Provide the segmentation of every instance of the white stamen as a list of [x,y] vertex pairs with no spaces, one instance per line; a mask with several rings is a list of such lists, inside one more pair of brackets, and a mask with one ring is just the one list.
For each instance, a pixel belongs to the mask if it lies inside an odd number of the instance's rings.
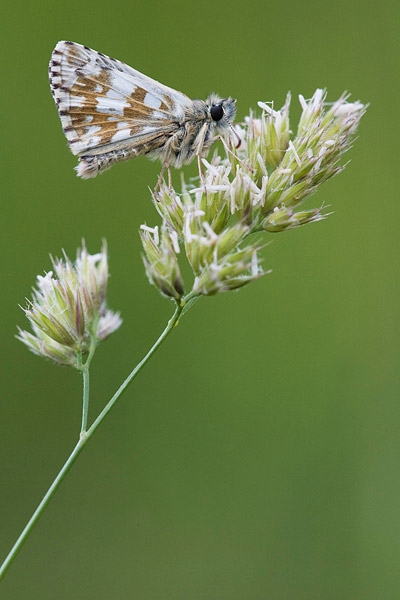
[[266,168],[264,161],[260,153],[258,151],[257,156],[257,161],[259,165],[263,175],[265,176],[268,174]]
[[236,193],[234,186],[232,185],[230,189],[230,194],[231,200],[230,205],[231,203],[231,214],[234,214],[236,209],[235,197]]
[[[213,262],[212,262],[209,267],[212,272],[216,275],[223,269],[223,265],[218,265],[217,263]],[[215,276],[214,281],[216,278]]]
[[184,216],[185,221],[184,224],[184,234],[187,241],[189,243],[194,239],[198,239],[198,235],[192,234],[190,227],[190,222],[196,217],[200,216],[204,216],[205,212],[194,207],[188,207],[186,214]]
[[211,242],[217,241],[218,237],[217,235],[209,224],[208,222],[204,221],[203,224],[203,226],[209,237]]
[[208,171],[209,171],[214,175],[218,177],[222,177],[224,168],[220,166],[218,167],[209,163],[206,159],[202,159],[202,162]]
[[204,216],[205,214],[205,212],[200,209],[193,209],[188,213],[190,217],[197,217]]
[[158,247],[159,241],[158,225],[153,228],[149,227],[148,226],[143,224],[143,225],[140,226],[141,229],[150,233],[153,234],[154,238],[154,242]]
[[211,167],[212,165],[206,160],[208,159],[203,158],[201,162],[202,162],[207,169]]
[[[207,192],[209,192],[213,193],[219,191],[223,191],[228,189],[228,184],[224,185],[220,184],[221,185],[211,185],[207,184]],[[189,193],[194,194],[200,192],[204,192],[204,187],[201,187],[190,190]]]
[[334,111],[335,116],[342,116],[357,112],[362,110],[364,106],[362,103],[358,102],[350,103],[344,102],[344,103],[337,107]]
[[295,159],[299,167],[302,164],[300,159],[294,146],[292,141],[289,141],[289,147],[293,152]]
[[169,234],[174,249],[177,254],[181,251],[180,250],[178,238],[176,231],[171,231]]
[[298,98],[301,106],[304,112],[305,111],[306,111],[308,107],[307,103],[303,96],[304,95],[299,94]]
[[258,104],[258,106],[264,110],[269,114],[276,118],[281,115],[279,111],[274,111],[269,105],[264,102],[259,101]]
[[179,207],[179,208],[183,210],[183,208],[184,208],[182,203],[179,197],[180,196],[175,196],[175,199],[174,197],[175,202]]
[[189,213],[186,213],[184,223],[184,234],[185,238],[188,243],[191,243],[194,238],[195,240],[195,236],[192,233],[190,227],[190,221],[191,221]]

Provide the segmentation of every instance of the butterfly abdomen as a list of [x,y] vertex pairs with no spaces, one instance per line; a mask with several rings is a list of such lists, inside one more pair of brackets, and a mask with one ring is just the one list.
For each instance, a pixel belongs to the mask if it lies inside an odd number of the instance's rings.
[[127,145],[126,147],[108,151],[103,153],[82,155],[79,158],[79,164],[75,168],[78,176],[84,179],[93,178],[113,166],[115,163],[135,158],[140,155],[153,151],[156,144],[161,148],[165,145],[166,139],[165,135],[160,135],[157,141],[153,139],[152,140],[131,146]]
[[83,179],[93,178],[111,167],[117,162],[134,158],[138,155],[137,149],[121,149],[90,156],[81,156],[79,159],[79,163],[75,168],[77,175]]

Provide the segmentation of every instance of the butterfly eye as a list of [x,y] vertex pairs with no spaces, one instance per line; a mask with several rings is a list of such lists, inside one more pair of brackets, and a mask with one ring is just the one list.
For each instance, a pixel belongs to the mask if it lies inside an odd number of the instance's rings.
[[220,121],[224,115],[224,113],[223,109],[221,105],[213,105],[210,110],[211,118],[215,121]]

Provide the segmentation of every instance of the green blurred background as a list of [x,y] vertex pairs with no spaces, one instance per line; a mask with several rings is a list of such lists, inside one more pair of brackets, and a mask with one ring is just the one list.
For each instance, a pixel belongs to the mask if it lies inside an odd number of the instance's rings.
[[42,2],[16,2],[3,7],[2,224],[1,364],[3,368],[0,431],[0,552],[5,555],[75,443],[80,426],[81,382],[77,373],[33,357],[14,337],[16,323],[26,326],[20,309],[37,275],[50,267],[48,253],[58,255],[62,247],[72,256],[84,235],[91,253],[99,250],[102,236],[108,239],[111,269],[109,305],[122,311],[125,326],[97,351],[92,370],[92,415],[96,414],[163,329],[173,309],[146,281],[140,257],[138,225],[159,222],[146,188],[155,184],[159,166],[143,158],[120,165],[93,181],[78,180],[72,170],[76,162],[67,147],[47,82],[47,66],[53,47],[60,38],[76,41],[120,59],[151,76],[194,97],[205,98],[211,90],[238,98],[238,119],[260,100],[273,100],[280,107],[289,88],[294,96],[292,115],[298,119],[297,93],[309,97],[317,87],[328,87],[328,100],[334,100],[346,89],[363,102],[371,102],[345,172],[322,187],[309,205],[329,204],[335,212],[327,221],[270,237],[273,242],[264,252],[266,265],[274,273],[239,292],[200,301],[140,375],[76,463],[4,580],[0,595],[3,600],[125,599],[156,600],[367,600],[400,598],[400,467],[398,222],[399,216],[395,127],[398,109],[396,0],[378,6],[371,2],[191,2]]

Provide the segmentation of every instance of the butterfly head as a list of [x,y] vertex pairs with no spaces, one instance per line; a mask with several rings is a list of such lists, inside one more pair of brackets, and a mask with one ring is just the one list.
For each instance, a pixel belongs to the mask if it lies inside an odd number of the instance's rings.
[[208,97],[206,102],[208,109],[210,119],[215,128],[220,130],[230,126],[236,115],[236,100],[230,97],[222,99],[213,94]]
[[230,97],[221,99],[214,94],[211,94],[206,101],[209,119],[214,130],[217,130],[220,135],[226,133],[229,128],[237,139],[237,149],[240,145],[241,141],[238,135],[234,129],[232,123],[236,115],[236,100]]

